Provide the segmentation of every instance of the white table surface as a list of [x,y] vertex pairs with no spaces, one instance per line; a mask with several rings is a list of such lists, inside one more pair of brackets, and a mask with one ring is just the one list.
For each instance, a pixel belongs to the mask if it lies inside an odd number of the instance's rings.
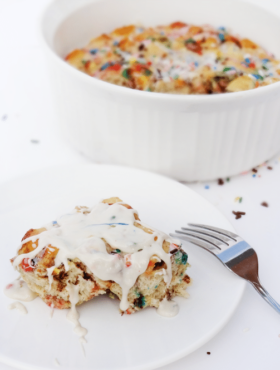
[[[57,135],[55,114],[53,110],[51,96],[41,48],[37,36],[38,19],[41,11],[51,0],[0,0],[0,57],[1,62],[0,75],[0,184],[22,174],[49,166],[61,164],[89,163],[89,161],[70,147]],[[193,183],[188,185],[212,203],[228,218],[235,228],[256,250],[259,256],[261,281],[274,298],[280,302],[280,154],[268,163],[257,168],[257,173],[250,172],[233,178],[219,186],[217,181],[205,183]],[[161,370],[199,370],[203,369],[212,370],[261,369],[280,370],[280,316],[275,312],[248,285],[240,305],[229,323],[216,337],[192,354]],[[280,0],[250,0],[258,4],[280,15]],[[232,213],[233,210],[246,212],[245,216],[237,221]],[[0,370],[13,369],[0,363]],[[269,204],[268,208],[261,206],[263,200]],[[234,201],[238,197],[242,197],[242,203]]]

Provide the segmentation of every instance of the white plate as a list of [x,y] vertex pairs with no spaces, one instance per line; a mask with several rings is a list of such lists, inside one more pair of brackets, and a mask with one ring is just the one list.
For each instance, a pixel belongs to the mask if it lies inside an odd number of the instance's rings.
[[[59,361],[61,368],[69,369],[114,370],[137,370],[151,369],[165,365],[190,353],[215,336],[228,321],[239,303],[246,283],[228,271],[211,255],[207,252],[189,244],[185,244],[191,266],[188,272],[193,279],[193,285],[189,288],[190,298],[186,300],[182,298],[175,298],[180,306],[180,312],[175,318],[169,319],[158,316],[155,309],[147,309],[137,314],[120,316],[118,309],[119,302],[105,297],[99,297],[79,307],[82,325],[88,328],[87,343],[85,347],[86,357],[84,357],[77,337],[72,331],[73,327],[66,319],[66,310],[55,310],[53,318],[50,318],[50,308],[38,298],[34,302],[25,303],[30,314],[22,315],[17,311],[9,311],[7,307],[12,301],[0,294],[0,362],[22,369],[56,369],[55,358]],[[26,231],[31,227],[36,228],[73,208],[78,204],[91,206],[103,198],[118,196],[138,210],[141,218],[146,223],[168,233],[190,222],[198,222],[210,224],[234,231],[229,222],[209,203],[185,186],[172,180],[144,171],[112,166],[86,165],[85,166],[57,167],[40,171],[13,181],[0,187],[0,214],[1,236],[0,280],[3,287],[17,276],[9,262],[9,258],[13,257],[20,240]]]

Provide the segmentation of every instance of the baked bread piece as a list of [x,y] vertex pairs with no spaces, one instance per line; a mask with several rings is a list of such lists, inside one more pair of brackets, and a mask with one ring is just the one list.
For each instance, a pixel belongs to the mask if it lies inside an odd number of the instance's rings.
[[120,306],[120,312],[130,314],[149,306],[156,307],[165,299],[170,300],[175,296],[188,297],[186,289],[192,280],[186,274],[188,256],[177,242],[163,233],[148,227],[140,221],[137,211],[117,198],[110,198],[103,201],[91,209],[86,207],[76,207],[74,211],[39,229],[31,229],[24,236],[16,257],[11,260],[23,279],[32,291],[36,292],[49,306],[62,309],[71,307],[71,300],[68,288],[75,285],[78,290],[78,297],[75,303],[80,304],[102,294],[107,294],[112,298],[117,298],[121,301]]
[[103,34],[91,40],[89,44],[81,49],[76,49],[66,56],[65,60],[74,67],[91,76],[110,83],[134,89],[154,92],[178,94],[212,94],[243,91],[252,89],[271,84],[280,80],[280,63],[274,56],[252,41],[246,38],[241,38],[233,35],[224,27],[215,28],[208,25],[198,26],[175,21],[173,24],[149,28],[133,25],[121,27],[108,34]]

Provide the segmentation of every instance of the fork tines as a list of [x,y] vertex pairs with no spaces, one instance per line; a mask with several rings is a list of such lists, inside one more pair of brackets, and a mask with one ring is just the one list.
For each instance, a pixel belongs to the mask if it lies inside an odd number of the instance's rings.
[[235,234],[221,229],[200,224],[188,224],[192,228],[183,227],[179,230],[175,230],[176,234],[170,234],[171,236],[180,238],[190,242],[208,250],[215,254],[219,254],[224,250],[228,248],[238,240],[238,236]]

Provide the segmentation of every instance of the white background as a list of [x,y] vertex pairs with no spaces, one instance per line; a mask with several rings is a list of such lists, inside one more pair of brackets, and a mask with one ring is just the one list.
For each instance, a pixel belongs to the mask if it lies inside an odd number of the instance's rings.
[[[63,164],[89,163],[89,161],[70,147],[56,133],[56,120],[52,104],[52,99],[42,52],[38,39],[37,31],[39,15],[50,0],[0,0],[0,155],[0,184],[17,177],[22,174],[49,166]],[[216,206],[231,222],[239,234],[255,248],[259,256],[261,281],[268,291],[280,302],[280,155],[259,167],[255,177],[253,171],[233,178],[220,185],[215,182],[188,184],[191,188],[199,193]],[[215,370],[257,369],[280,370],[280,316],[275,312],[248,286],[241,303],[229,324],[210,342],[187,357],[161,370]],[[272,11],[280,16],[280,0],[250,0]],[[234,219],[233,210],[246,212],[245,216],[238,220]],[[7,370],[12,368],[0,364],[0,370]],[[270,204],[268,208],[259,205],[264,201]],[[182,330],[187,330],[187,320],[182,325]],[[238,197],[242,197],[242,203],[234,201]],[[266,166],[272,166],[271,171]],[[212,355],[207,355],[208,350]]]

